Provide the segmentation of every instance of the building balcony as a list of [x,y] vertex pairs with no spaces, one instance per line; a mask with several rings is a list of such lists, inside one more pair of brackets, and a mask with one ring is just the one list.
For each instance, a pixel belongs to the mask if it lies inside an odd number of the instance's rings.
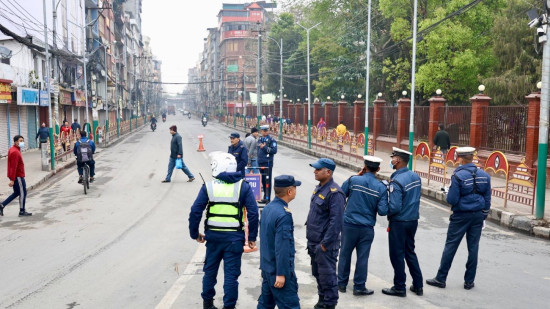
[[247,38],[252,37],[252,32],[247,30],[234,30],[230,31],[226,31],[222,33],[222,40],[223,40],[231,38]]

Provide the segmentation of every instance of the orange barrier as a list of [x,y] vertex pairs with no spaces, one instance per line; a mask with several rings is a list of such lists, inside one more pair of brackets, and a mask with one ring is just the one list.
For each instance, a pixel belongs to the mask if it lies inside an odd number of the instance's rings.
[[199,146],[197,150],[199,152],[204,152],[205,150],[204,146],[203,145],[203,138],[204,136],[202,135],[200,135],[198,136],[199,140]]

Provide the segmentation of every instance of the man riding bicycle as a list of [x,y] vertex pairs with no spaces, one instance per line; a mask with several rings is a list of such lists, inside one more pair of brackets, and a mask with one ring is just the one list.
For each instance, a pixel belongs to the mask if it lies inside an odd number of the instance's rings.
[[93,159],[93,155],[95,152],[96,147],[94,142],[87,137],[87,131],[80,131],[81,139],[75,143],[75,146],[73,151],[77,159],[77,169],[79,176],[78,183],[82,183],[83,179],[82,177],[83,173],[83,169],[84,165],[88,165],[90,172],[90,177],[89,181],[92,182],[94,181],[95,169],[95,162]]

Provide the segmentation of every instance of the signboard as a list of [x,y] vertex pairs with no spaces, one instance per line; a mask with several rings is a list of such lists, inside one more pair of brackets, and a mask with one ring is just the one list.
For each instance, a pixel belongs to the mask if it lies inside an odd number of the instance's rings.
[[261,175],[259,174],[245,174],[245,179],[249,184],[253,192],[256,199],[256,200],[260,200],[261,198],[261,188],[260,190],[261,184]]
[[227,65],[227,72],[229,73],[233,73],[238,72],[238,65]]
[[71,92],[66,91],[62,90],[60,93],[59,98],[59,103],[62,105],[72,105],[72,96]]
[[18,87],[17,90],[17,105],[38,106],[39,104],[39,90],[30,88]]
[[59,90],[59,85],[55,84],[50,86],[51,88],[51,92],[53,92],[55,94],[59,94],[60,88]]
[[80,90],[75,90],[73,94],[72,92],[72,102],[74,106],[83,107],[87,106],[86,105],[84,91]]
[[49,93],[45,90],[40,90],[39,95],[39,105],[43,107],[48,107],[50,103],[50,98]]
[[11,103],[12,99],[11,92],[11,81],[4,80],[0,80],[0,104],[6,104]]

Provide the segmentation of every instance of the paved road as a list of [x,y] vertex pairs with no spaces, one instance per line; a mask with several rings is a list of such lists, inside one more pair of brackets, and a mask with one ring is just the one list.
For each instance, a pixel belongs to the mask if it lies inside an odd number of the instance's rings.
[[[157,131],[143,130],[115,146],[104,151],[97,159],[97,181],[92,184],[89,194],[85,197],[74,170],[58,175],[49,183],[30,194],[27,209],[35,213],[32,218],[18,219],[16,209],[8,208],[0,219],[0,308],[202,308],[201,292],[201,263],[204,257],[204,247],[189,238],[187,221],[189,209],[201,185],[200,181],[187,183],[187,177],[178,170],[170,184],[160,184],[166,172],[170,136],[167,129],[173,122],[178,125],[184,141],[184,159],[194,173],[210,179],[209,162],[205,153],[196,152],[198,134],[205,133],[206,151],[225,150],[229,142],[227,129],[210,124],[204,129],[195,118],[190,120],[178,116],[160,124]],[[391,285],[393,275],[388,255],[386,219],[381,217],[375,229],[376,236],[372,247],[367,287],[376,290],[375,295],[362,298],[354,297],[351,293],[341,294],[339,308],[547,308],[550,289],[550,243],[510,232],[490,224],[483,234],[476,287],[468,292],[462,288],[466,251],[464,247],[460,247],[445,290],[426,286],[423,298],[409,293],[406,298],[393,298],[383,295],[380,290]],[[305,250],[305,221],[309,205],[309,197],[315,185],[313,170],[306,164],[316,159],[282,147],[277,154],[274,175],[288,172],[304,182],[290,206],[294,215],[297,250],[296,262],[302,308],[312,308],[317,299],[315,285],[309,269],[309,259]],[[444,243],[449,213],[447,208],[425,199],[422,203],[420,226],[417,236],[417,251],[424,277],[431,278],[436,273]],[[260,291],[259,256],[258,252],[244,255],[238,308],[254,308]],[[351,175],[352,171],[336,168],[335,178],[340,184]],[[221,306],[223,274],[221,270],[216,305]]]

